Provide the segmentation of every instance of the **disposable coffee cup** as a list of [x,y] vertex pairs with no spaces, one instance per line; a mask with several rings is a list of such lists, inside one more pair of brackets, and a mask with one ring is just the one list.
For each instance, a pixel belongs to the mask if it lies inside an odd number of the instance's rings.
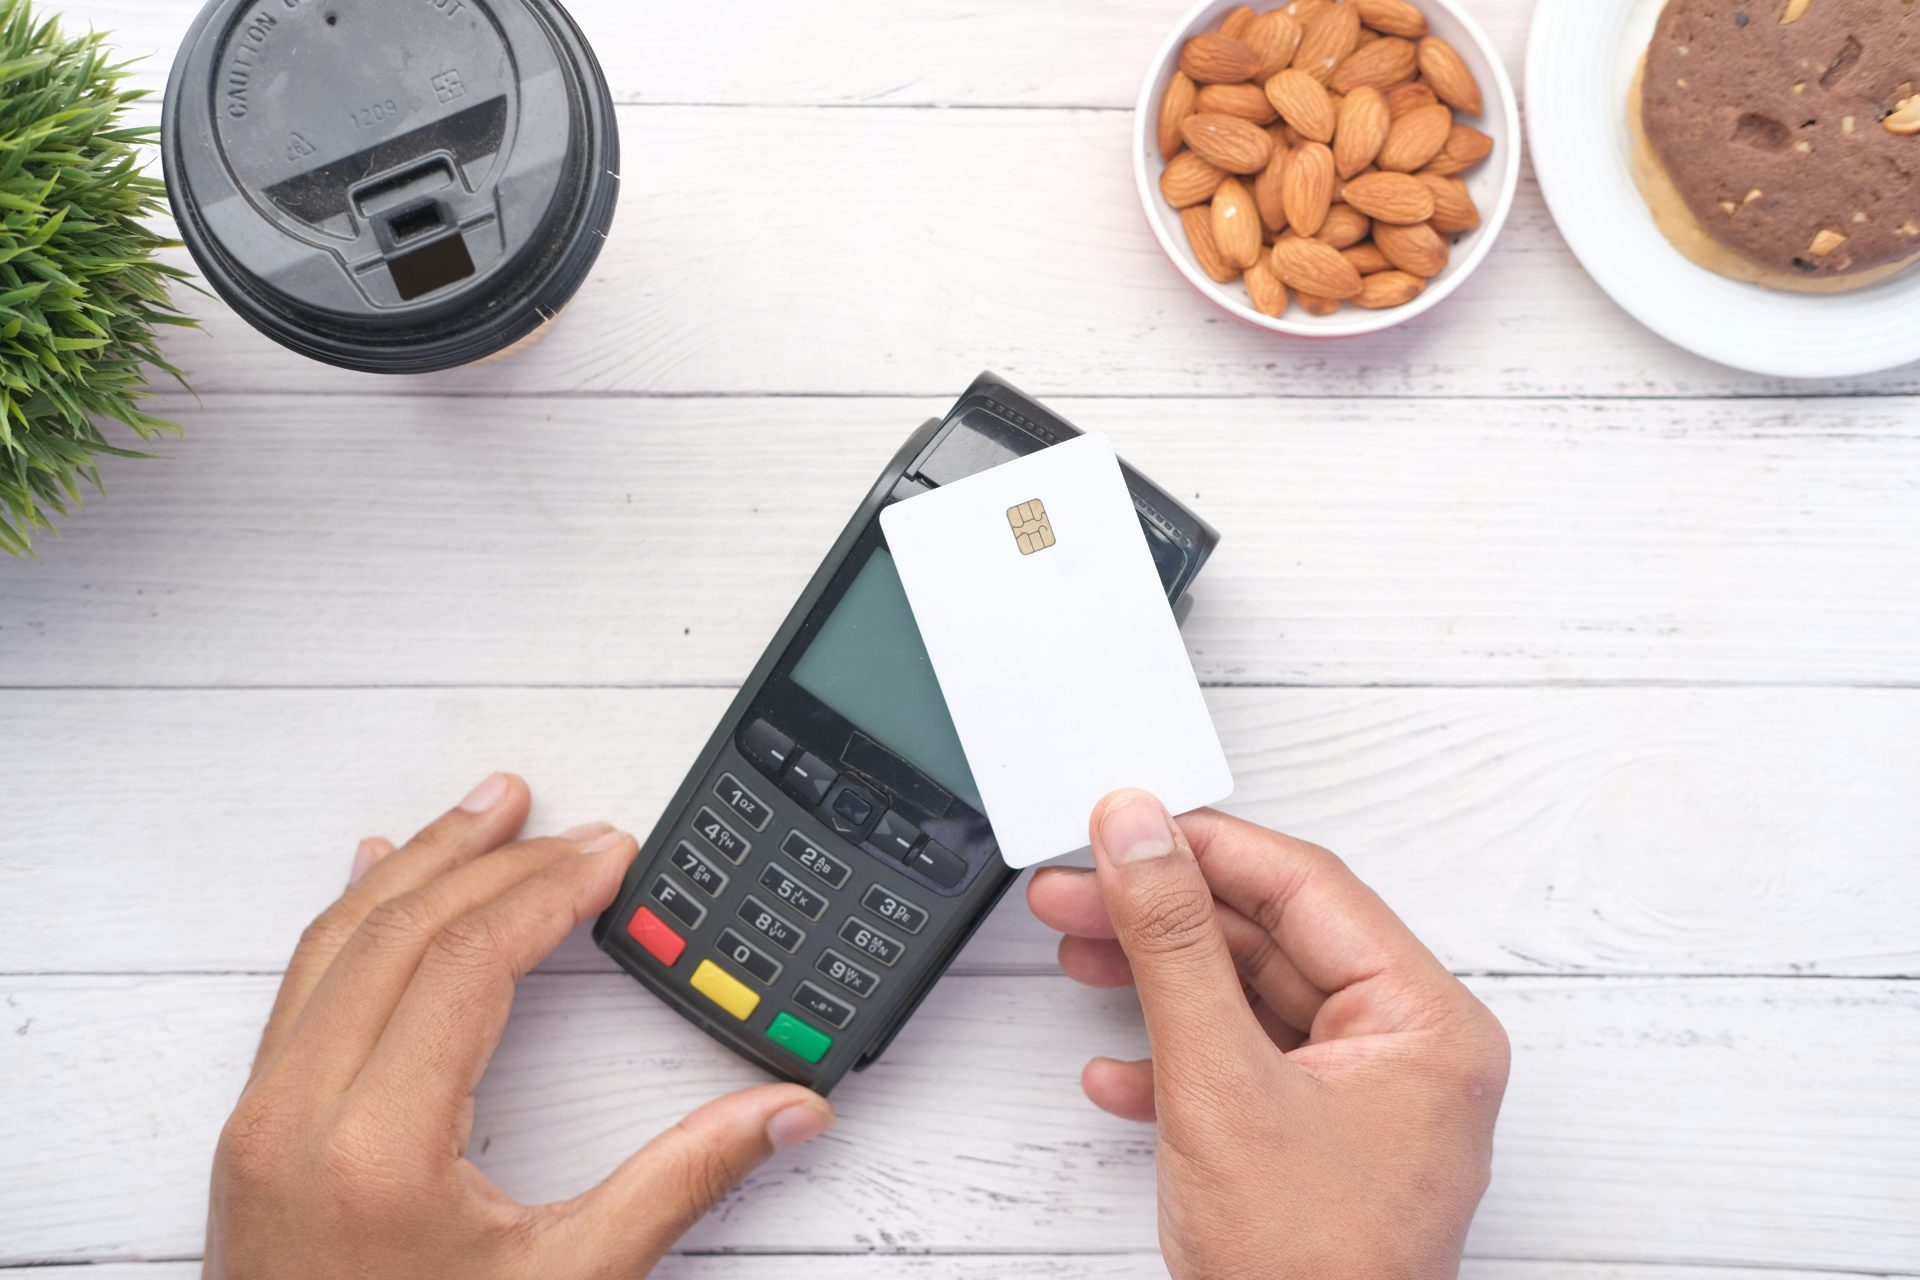
[[163,156],[170,198],[182,236],[211,287],[256,328],[294,351],[331,364],[373,373],[421,373],[457,367],[519,349],[560,312],[585,280],[609,232],[619,188],[617,127],[605,77],[579,28],[554,0],[211,0],[193,24],[172,71],[163,116]]

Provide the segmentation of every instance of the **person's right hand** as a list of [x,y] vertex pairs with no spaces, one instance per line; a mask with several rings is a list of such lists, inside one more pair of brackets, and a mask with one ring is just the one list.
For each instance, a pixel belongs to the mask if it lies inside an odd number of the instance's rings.
[[1120,1116],[1158,1123],[1159,1228],[1165,1260],[1177,1280],[1423,1280],[1457,1276],[1469,1223],[1489,1182],[1492,1134],[1508,1075],[1509,1047],[1499,1022],[1341,861],[1324,850],[1208,810],[1171,820],[1157,799],[1123,791],[1102,802],[1090,823],[1097,870],[1048,869],[1031,881],[1029,902],[1040,920],[1064,933],[1059,958],[1067,975],[1093,986],[1137,985],[1153,1056],[1137,1063],[1094,1058],[1082,1084],[1093,1103]]

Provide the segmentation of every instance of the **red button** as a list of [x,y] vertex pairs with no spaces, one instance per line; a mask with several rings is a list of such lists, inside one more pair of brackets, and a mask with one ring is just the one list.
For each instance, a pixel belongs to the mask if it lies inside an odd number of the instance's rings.
[[685,940],[670,928],[645,906],[636,910],[627,927],[630,936],[664,965],[671,966],[679,959],[685,949]]

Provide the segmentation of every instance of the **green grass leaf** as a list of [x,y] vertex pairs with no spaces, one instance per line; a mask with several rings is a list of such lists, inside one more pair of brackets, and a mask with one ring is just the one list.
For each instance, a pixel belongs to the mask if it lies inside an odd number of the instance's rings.
[[122,122],[124,107],[147,95],[120,87],[132,63],[112,59],[99,32],[68,35],[56,17],[36,18],[32,0],[0,0],[0,552],[30,556],[34,537],[79,505],[85,488],[99,489],[98,459],[151,455],[107,439],[105,428],[116,425],[141,444],[178,433],[178,427],[139,408],[150,368],[186,383],[159,355],[154,336],[158,327],[194,325],[170,300],[170,285],[195,287],[184,270],[157,260],[156,253],[178,245],[148,224],[166,208],[164,185],[146,169],[156,129]]

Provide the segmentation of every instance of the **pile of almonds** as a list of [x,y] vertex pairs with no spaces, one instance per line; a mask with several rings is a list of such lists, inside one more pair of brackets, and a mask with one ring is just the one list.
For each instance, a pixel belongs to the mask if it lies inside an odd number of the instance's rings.
[[1458,175],[1489,156],[1493,139],[1453,117],[1483,113],[1482,93],[1457,50],[1429,32],[1425,15],[1406,0],[1294,0],[1266,13],[1236,7],[1217,29],[1188,40],[1162,101],[1157,140],[1164,160],[1161,192],[1177,211],[1199,264],[1216,283],[1243,279],[1255,309],[1269,316],[1282,316],[1294,299],[1311,315],[1332,315],[1344,301],[1375,309],[1401,306],[1416,298],[1449,261],[1449,238],[1479,226],[1480,214]]

